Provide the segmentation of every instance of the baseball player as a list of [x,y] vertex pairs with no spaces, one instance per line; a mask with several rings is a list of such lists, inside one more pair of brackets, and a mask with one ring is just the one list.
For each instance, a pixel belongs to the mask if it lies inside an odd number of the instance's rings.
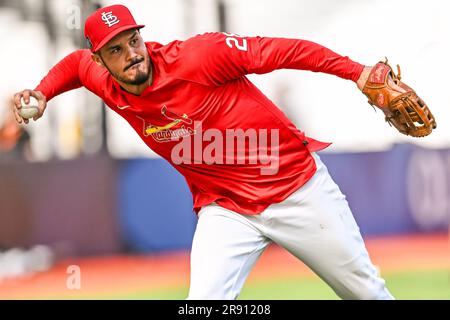
[[[390,105],[390,99],[409,92],[395,78],[388,64],[379,63],[374,67],[366,67],[315,43],[306,40],[262,37],[245,37],[224,33],[207,33],[164,45],[154,42],[145,42],[138,31],[145,26],[137,24],[128,9],[120,4],[98,9],[86,19],[84,32],[89,48],[75,51],[56,64],[34,90],[25,90],[15,94],[15,116],[19,123],[29,121],[20,117],[21,98],[28,102],[30,95],[38,99],[40,111],[33,119],[41,118],[49,100],[63,92],[83,86],[103,99],[106,105],[125,119],[149,147],[172,164],[185,177],[193,196],[193,207],[199,218],[192,245],[190,286],[188,299],[236,299],[250,271],[266,247],[274,241],[306,264],[343,299],[393,299],[371,260],[345,197],[332,179],[317,153],[329,145],[306,136],[261,92],[247,79],[246,74],[261,74],[284,68],[327,73],[355,82],[359,89],[379,93],[378,84],[389,80],[394,95],[376,96],[373,103],[379,107],[385,102]],[[236,149],[232,142],[241,138],[244,132],[244,138]]]

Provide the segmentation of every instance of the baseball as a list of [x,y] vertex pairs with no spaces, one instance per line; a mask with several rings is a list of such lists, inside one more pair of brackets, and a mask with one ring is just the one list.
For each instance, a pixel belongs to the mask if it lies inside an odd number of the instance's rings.
[[20,110],[19,108],[19,113],[22,118],[27,119],[32,118],[36,115],[37,115],[39,111],[38,104],[37,100],[33,97],[30,97],[30,101],[29,104],[25,104],[24,100],[22,98],[22,106]]

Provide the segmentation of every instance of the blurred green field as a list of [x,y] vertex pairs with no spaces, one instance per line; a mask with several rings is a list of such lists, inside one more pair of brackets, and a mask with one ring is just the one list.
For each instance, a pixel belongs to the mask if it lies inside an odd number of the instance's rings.
[[[241,300],[262,300],[266,299],[271,300],[285,299],[286,300],[332,300],[339,299],[336,295],[319,277],[309,278],[298,278],[279,280],[255,281],[246,284],[239,298]],[[399,300],[410,299],[416,300],[443,299],[447,300],[450,299],[450,270],[442,270],[398,272],[384,275],[388,287],[392,294]],[[129,295],[120,295],[108,298],[121,299],[159,299],[163,300],[178,299],[185,299],[188,291],[187,287],[178,287],[155,291],[141,292]],[[97,297],[100,299],[108,297]]]

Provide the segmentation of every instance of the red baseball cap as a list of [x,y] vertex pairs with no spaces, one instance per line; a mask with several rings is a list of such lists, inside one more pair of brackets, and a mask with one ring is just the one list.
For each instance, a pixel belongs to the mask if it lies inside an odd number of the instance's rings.
[[122,5],[112,5],[98,9],[87,18],[85,23],[84,34],[88,45],[92,52],[96,52],[115,36],[120,33],[126,30],[135,28],[140,29],[146,25],[137,25],[134,19],[128,8]]

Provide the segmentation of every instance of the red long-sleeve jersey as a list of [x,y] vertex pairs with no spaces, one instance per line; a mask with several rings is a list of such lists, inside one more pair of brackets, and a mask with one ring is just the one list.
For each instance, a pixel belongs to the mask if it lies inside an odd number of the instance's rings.
[[[79,50],[67,56],[54,67],[35,89],[41,91],[49,100],[60,93],[83,86],[103,99],[107,106],[127,120],[149,147],[172,164],[185,178],[193,195],[195,211],[212,202],[242,214],[259,214],[270,204],[281,202],[310,179],[316,170],[315,163],[309,152],[320,150],[330,145],[305,136],[271,101],[248,80],[246,75],[251,73],[262,74],[278,69],[297,69],[328,73],[356,82],[364,66],[310,41],[294,39],[259,37],[243,37],[222,33],[207,33],[181,41],[174,41],[166,45],[153,42],[145,42],[153,67],[153,82],[139,97],[124,91],[107,70],[92,62],[90,50]],[[268,157],[264,160],[255,161],[262,149]],[[245,143],[237,143],[239,134]]]

